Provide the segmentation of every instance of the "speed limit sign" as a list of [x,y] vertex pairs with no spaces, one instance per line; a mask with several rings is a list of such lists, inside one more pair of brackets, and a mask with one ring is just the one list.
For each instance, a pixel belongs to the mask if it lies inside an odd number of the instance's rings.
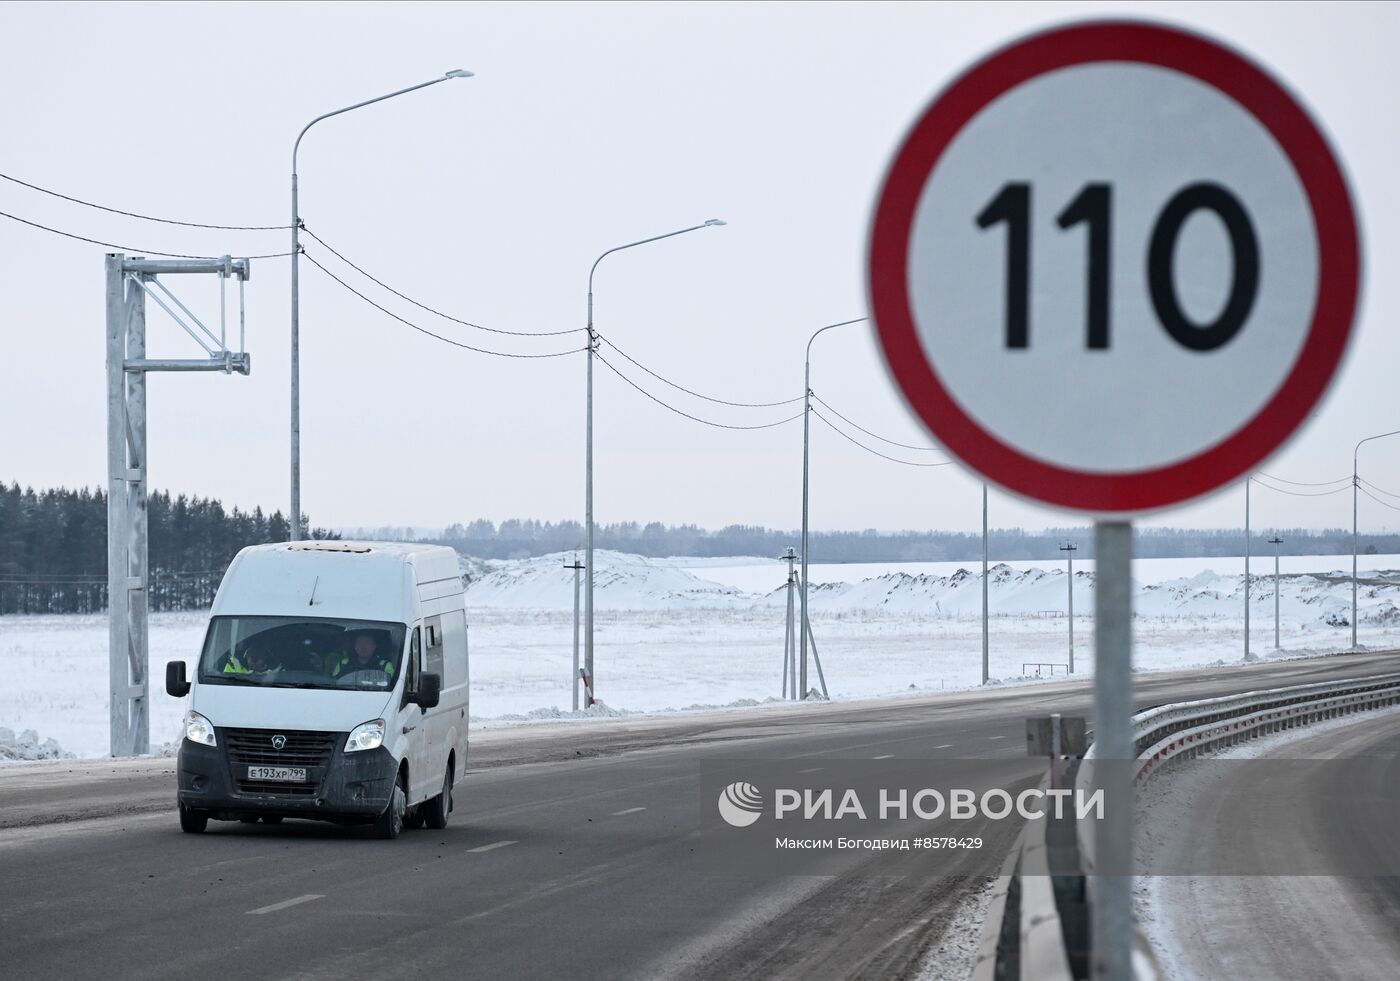
[[993,484],[1039,502],[1105,516],[1143,512],[1197,497],[1251,471],[1298,427],[1325,391],[1343,356],[1357,307],[1360,260],[1356,215],[1342,169],[1315,122],[1277,80],[1240,54],[1203,37],[1163,26],[1131,22],[1090,22],[1031,36],[988,57],[950,84],[919,117],[899,147],[879,193],[870,233],[868,285],[876,333],[889,369],[911,407],[946,449]]

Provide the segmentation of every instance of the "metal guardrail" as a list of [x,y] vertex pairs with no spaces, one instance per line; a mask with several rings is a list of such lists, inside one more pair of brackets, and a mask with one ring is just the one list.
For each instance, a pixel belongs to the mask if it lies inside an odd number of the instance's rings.
[[[1148,779],[1179,758],[1193,759],[1206,752],[1313,721],[1392,704],[1400,697],[1400,673],[1245,692],[1240,694],[1162,705],[1136,714],[1133,718],[1133,738],[1137,757],[1136,782]],[[1095,868],[1093,835],[1079,828],[1079,845],[1085,873],[1091,876]],[[1075,787],[1087,793],[1092,785],[1094,748],[1091,744],[1078,773]]]
[[[1174,763],[1281,730],[1389,705],[1400,705],[1400,673],[1288,687],[1164,705],[1137,713],[1133,718],[1134,747],[1137,754],[1136,782],[1146,781]],[[972,981],[1073,981],[1083,973],[1072,969],[1056,880],[1066,878],[1050,867],[1049,820],[1029,822],[1016,842],[998,880],[984,924]],[[1093,903],[1093,839],[1085,824],[1074,828],[1078,852],[1078,876],[1085,880],[1084,902]],[[1137,936],[1135,961],[1145,972],[1138,977],[1161,975],[1145,939]],[[1091,790],[1094,753],[1092,744],[1075,774],[1075,787],[1087,793]]]

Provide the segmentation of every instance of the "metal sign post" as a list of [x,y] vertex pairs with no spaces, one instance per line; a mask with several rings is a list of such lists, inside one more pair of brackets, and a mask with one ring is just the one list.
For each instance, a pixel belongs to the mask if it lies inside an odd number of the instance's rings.
[[1074,675],[1074,614],[1073,597],[1074,589],[1073,554],[1078,548],[1070,542],[1060,547],[1060,551],[1065,552],[1067,556],[1068,566],[1067,576],[1068,582],[1067,595],[1068,641],[1068,674]]
[[573,569],[573,596],[574,600],[573,615],[573,661],[571,677],[572,703],[572,711],[577,712],[579,708],[579,689],[582,682],[580,670],[580,570],[586,568],[575,554],[573,564],[565,564],[564,569]]
[[1279,595],[1280,575],[1279,546],[1283,541],[1277,533],[1268,542],[1274,546],[1274,587],[1275,651],[1281,649],[1280,640],[1280,608]]
[[[1360,283],[1360,246],[1352,198],[1339,163],[1308,112],[1267,72],[1235,51],[1196,34],[1138,21],[1094,21],[1057,28],[1013,42],[966,70],[929,104],[898,145],[877,197],[869,235],[867,284],[878,346],[894,383],[938,443],[986,482],[1029,500],[1095,518],[1095,755],[1104,762],[1133,759],[1131,650],[1131,518],[1201,497],[1247,475],[1278,449],[1311,412],[1331,382],[1351,336]],[[1091,972],[1094,979],[1131,978],[1131,790],[1124,765],[1104,765],[1105,817],[1097,822]]]
[[[1131,717],[1134,703],[1132,669],[1131,586],[1132,525],[1125,521],[1098,521],[1094,528],[1096,569],[1094,731],[1095,754],[1100,761],[1124,761],[1134,758]],[[1095,789],[1103,792],[1105,817],[1096,824],[1095,860],[1098,867],[1110,870],[1110,874],[1098,876],[1094,888],[1090,927],[1093,940],[1093,976],[1097,978],[1131,979],[1132,899],[1132,876],[1126,873],[1132,862],[1132,785],[1127,766],[1110,764],[1094,769]]]
[[793,548],[789,545],[784,555],[779,557],[780,561],[787,561],[788,567],[785,587],[786,593],[786,610],[782,697],[795,700],[806,697],[806,691],[799,692],[799,676],[803,674],[798,668],[797,657],[799,648],[805,649],[805,644],[799,644],[799,637],[795,622],[795,590],[797,582],[795,567],[797,557]]
[[[146,374],[153,371],[214,371],[249,374],[250,360],[244,349],[243,286],[250,272],[249,259],[148,259],[111,254],[106,257],[107,423],[108,492],[108,578],[110,753],[115,758],[149,753],[148,608]],[[152,359],[147,357],[145,298],[150,297],[202,347],[207,357],[192,359]],[[203,273],[220,276],[220,321],[217,335],[200,321],[157,277],[166,275]],[[231,350],[223,301],[228,278],[235,278],[239,285],[238,351]]]

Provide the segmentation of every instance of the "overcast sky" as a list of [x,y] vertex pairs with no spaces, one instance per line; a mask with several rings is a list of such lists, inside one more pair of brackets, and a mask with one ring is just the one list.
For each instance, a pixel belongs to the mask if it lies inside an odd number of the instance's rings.
[[[603,249],[719,216],[730,224],[611,256],[597,273],[597,329],[640,361],[685,386],[726,399],[760,403],[801,395],[803,346],[815,327],[864,314],[864,241],[873,194],[898,138],[934,93],[968,63],[1020,33],[1090,13],[1127,12],[1207,29],[1265,63],[1303,96],[1342,154],[1361,209],[1366,271],[1362,316],[1349,361],[1311,424],[1266,470],[1294,481],[1323,481],[1349,474],[1356,439],[1399,427],[1398,229],[1399,10],[1380,4],[1179,5],[706,4],[426,5],[398,4],[3,5],[3,173],[114,207],[191,221],[236,224],[287,223],[291,142],[312,116],[462,67],[478,73],[318,124],[301,145],[302,215],[308,227],[389,285],[463,319],[512,331],[566,330],[584,325],[587,269]],[[508,361],[451,348],[389,319],[302,263],[303,505],[318,525],[438,525],[478,517],[583,518],[584,357]],[[1,220],[0,479],[38,487],[105,482],[103,250]],[[599,365],[596,394],[597,519],[794,526],[800,522],[801,424],[753,432],[708,429],[656,406]],[[285,509],[288,495],[288,261],[256,260],[247,298],[252,376],[153,375],[149,384],[151,485]],[[871,457],[814,422],[812,507],[815,528],[975,528],[981,520],[978,482],[955,468],[912,469]],[[100,213],[0,181],[0,211],[138,249],[236,255],[286,251],[288,234],[189,230]],[[911,444],[928,440],[891,388],[865,326],[828,332],[814,350],[813,389],[861,426]],[[537,353],[583,346],[580,334],[544,339],[493,336],[439,320],[382,294],[307,240],[307,252],[422,326],[484,348]],[[1255,526],[1348,525],[1350,494],[1301,499],[1255,490]],[[1239,526],[1244,513],[1238,486],[1187,509],[1154,516],[1153,524]],[[791,409],[733,410],[693,400],[612,359],[658,395],[695,414],[738,425],[778,420]],[[1059,526],[1083,520],[992,494],[993,525]],[[1364,449],[1362,475],[1400,493],[1400,437]],[[152,356],[193,357],[192,342],[152,306],[148,337]],[[186,304],[217,319],[215,279],[171,282]],[[1395,527],[1400,516],[1363,499],[1363,528]]]

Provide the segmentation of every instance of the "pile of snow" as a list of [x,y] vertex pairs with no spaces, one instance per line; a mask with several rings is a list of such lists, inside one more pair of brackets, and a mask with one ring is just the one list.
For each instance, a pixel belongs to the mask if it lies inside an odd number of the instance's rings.
[[32,729],[25,729],[17,735],[10,728],[0,727],[0,760],[8,761],[17,760],[29,761],[66,758],[71,758],[73,754],[65,752],[57,741],[49,737],[40,742],[38,734]]
[[[595,609],[619,611],[781,608],[787,603],[781,568],[774,573],[775,589],[753,593],[705,578],[706,564],[697,560],[655,559],[601,550],[596,553]],[[810,609],[819,614],[885,613],[954,618],[980,617],[982,583],[979,569],[959,568],[949,574],[889,572],[855,582],[813,582],[809,596]],[[537,558],[492,562],[467,585],[469,609],[572,611],[573,599],[573,553],[557,553]],[[1146,584],[1134,582],[1134,610],[1138,616],[1212,620],[1242,616],[1244,576],[1203,570],[1184,577]],[[1062,569],[1018,568],[1000,562],[988,568],[989,607],[995,616],[1065,616],[1068,607],[1066,574]],[[1350,578],[1340,572],[1286,574],[1280,581],[1280,616],[1287,621],[1333,627],[1350,626]],[[1362,624],[1400,625],[1400,572],[1365,572],[1358,601]],[[1073,604],[1077,615],[1093,615],[1095,572],[1075,571]],[[1258,616],[1272,616],[1272,576],[1251,575],[1251,603]]]
[[[658,610],[678,608],[744,606],[752,605],[755,597],[738,589],[711,582],[678,565],[675,560],[651,558],[605,550],[595,550],[594,602],[596,610]],[[572,610],[574,571],[564,567],[573,564],[575,554],[570,552],[512,561],[491,563],[492,570],[468,583],[467,604],[469,608]]]

